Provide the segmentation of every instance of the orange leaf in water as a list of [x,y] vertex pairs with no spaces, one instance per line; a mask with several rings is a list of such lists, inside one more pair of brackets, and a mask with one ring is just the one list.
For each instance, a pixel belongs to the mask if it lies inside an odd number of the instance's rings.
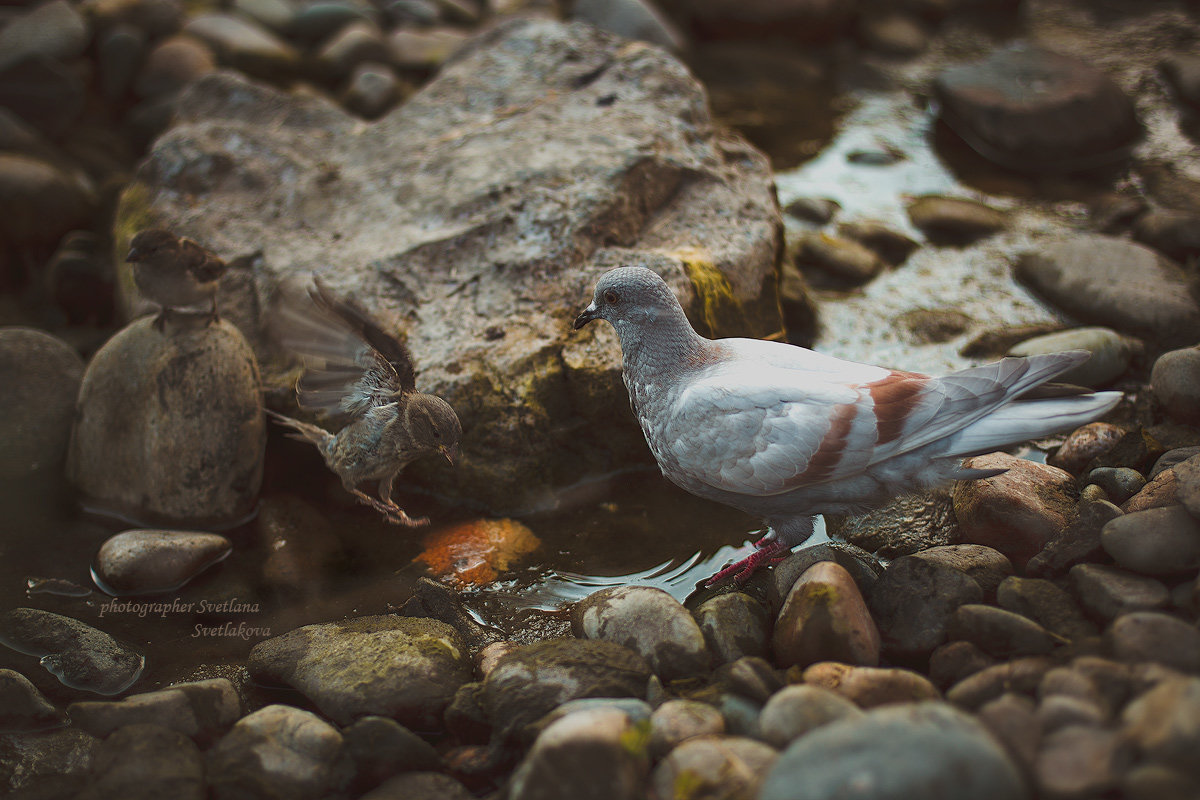
[[465,522],[432,531],[424,540],[425,549],[416,560],[427,564],[432,574],[437,577],[454,581],[464,586],[484,586],[494,581],[498,575],[524,556],[540,547],[540,541],[528,527],[513,519],[480,519]]

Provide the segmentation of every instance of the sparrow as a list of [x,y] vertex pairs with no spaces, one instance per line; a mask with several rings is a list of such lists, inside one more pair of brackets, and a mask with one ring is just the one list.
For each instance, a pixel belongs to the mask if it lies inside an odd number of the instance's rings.
[[1086,424],[1120,402],[1121,392],[1090,392],[1073,386],[1057,392],[1041,386],[1036,400],[1027,394],[1089,357],[1085,351],[1011,358],[938,377],[846,361],[786,343],[737,338],[710,340],[695,332],[676,297],[658,274],[644,267],[623,267],[605,273],[596,284],[592,301],[573,323],[576,331],[597,318],[610,322],[619,337],[630,404],[664,477],[693,494],[729,505],[764,519],[768,527],[752,555],[716,573],[707,586],[732,578],[742,584],[757,568],[777,562],[811,536],[817,513],[859,513],[901,494],[931,488],[949,481],[991,477],[1004,471],[964,469],[962,458]]
[[[315,445],[329,469],[339,477],[345,490],[382,514],[389,523],[411,527],[428,524],[428,518],[412,518],[390,498],[394,479],[408,463],[425,455],[439,454],[453,464],[458,454],[462,424],[452,407],[440,397],[416,391],[413,360],[406,346],[376,323],[366,312],[338,297],[317,278],[308,293],[313,306],[305,311],[285,304],[279,316],[279,332],[285,346],[303,356],[310,364],[295,386],[299,407],[350,417],[337,434],[273,411],[267,412],[276,422],[293,430],[289,437]],[[359,489],[360,483],[378,480],[378,498]]]
[[190,239],[178,236],[163,228],[152,228],[139,231],[133,238],[125,260],[133,265],[133,277],[139,292],[162,307],[154,322],[155,327],[161,331],[172,308],[192,306],[207,301],[211,303],[211,321],[219,320],[216,301],[216,294],[220,278],[226,272],[227,264],[213,253]]

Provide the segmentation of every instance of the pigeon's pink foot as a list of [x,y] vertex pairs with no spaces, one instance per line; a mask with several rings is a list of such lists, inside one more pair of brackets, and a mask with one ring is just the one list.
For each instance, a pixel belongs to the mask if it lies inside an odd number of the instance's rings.
[[790,554],[790,548],[776,538],[764,536],[756,544],[756,551],[749,556],[723,569],[705,582],[705,587],[710,588],[732,577],[735,583],[740,586],[746,582],[757,569],[780,562]]

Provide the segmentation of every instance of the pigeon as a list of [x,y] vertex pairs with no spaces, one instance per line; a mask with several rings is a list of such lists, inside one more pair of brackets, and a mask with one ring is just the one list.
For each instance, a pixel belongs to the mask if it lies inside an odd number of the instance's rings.
[[[443,398],[416,391],[413,360],[406,346],[387,332],[360,309],[337,296],[317,279],[309,292],[313,307],[305,311],[285,303],[278,318],[279,334],[285,346],[317,364],[308,368],[296,384],[298,406],[350,418],[335,436],[320,427],[271,411],[267,411],[278,423],[292,429],[291,438],[309,442],[317,448],[329,469],[341,479],[344,488],[365,504],[380,512],[389,523],[411,527],[428,524],[428,518],[412,518],[390,498],[394,479],[407,464],[422,456],[439,454],[453,465],[458,454],[462,426],[456,412]],[[359,489],[359,483],[378,480],[378,499]]]
[[143,295],[161,306],[161,310],[154,322],[156,329],[162,330],[171,309],[196,305],[206,301],[211,303],[211,321],[218,321],[216,294],[219,281],[227,268],[226,263],[216,255],[190,239],[178,236],[163,228],[152,228],[139,231],[133,238],[126,259],[133,267],[133,275],[136,286]]
[[1041,385],[1088,358],[1086,350],[1009,359],[937,377],[847,361],[790,344],[740,338],[709,340],[694,331],[674,294],[658,274],[644,267],[619,267],[600,276],[592,301],[573,323],[576,331],[597,318],[609,321],[619,337],[630,404],[664,477],[689,492],[763,518],[769,529],[755,544],[756,552],[709,578],[709,587],[730,578],[741,584],[758,568],[778,561],[811,536],[817,513],[861,513],[898,495],[930,488],[952,480],[988,478],[1004,470],[970,470],[960,464],[965,457],[1077,427],[1107,412],[1123,398],[1120,392],[1092,392],[1068,386],[1057,392]]

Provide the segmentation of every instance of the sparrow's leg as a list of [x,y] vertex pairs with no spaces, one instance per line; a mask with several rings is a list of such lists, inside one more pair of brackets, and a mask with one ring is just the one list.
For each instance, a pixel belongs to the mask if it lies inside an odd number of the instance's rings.
[[384,504],[392,510],[392,514],[396,515],[404,521],[396,523],[413,527],[424,526],[430,521],[425,517],[413,519],[406,514],[391,498],[391,493],[394,480],[398,474],[399,469],[387,474],[379,483],[379,495]]
[[217,306],[216,292],[214,292],[211,299],[210,324],[219,322],[219,316]]
[[170,310],[168,306],[162,306],[159,313],[155,318],[152,324],[155,329],[160,333],[164,332],[168,316]]
[[790,555],[791,548],[805,541],[813,534],[814,517],[802,517],[774,521],[768,531],[755,544],[756,551],[749,556],[725,568],[706,581],[705,586],[711,587],[732,577],[735,583],[740,586],[746,582],[757,569],[777,563]]
[[413,518],[392,502],[385,503],[356,488],[348,490],[363,503],[380,512],[389,523],[410,527],[418,527],[428,524],[428,518]]

